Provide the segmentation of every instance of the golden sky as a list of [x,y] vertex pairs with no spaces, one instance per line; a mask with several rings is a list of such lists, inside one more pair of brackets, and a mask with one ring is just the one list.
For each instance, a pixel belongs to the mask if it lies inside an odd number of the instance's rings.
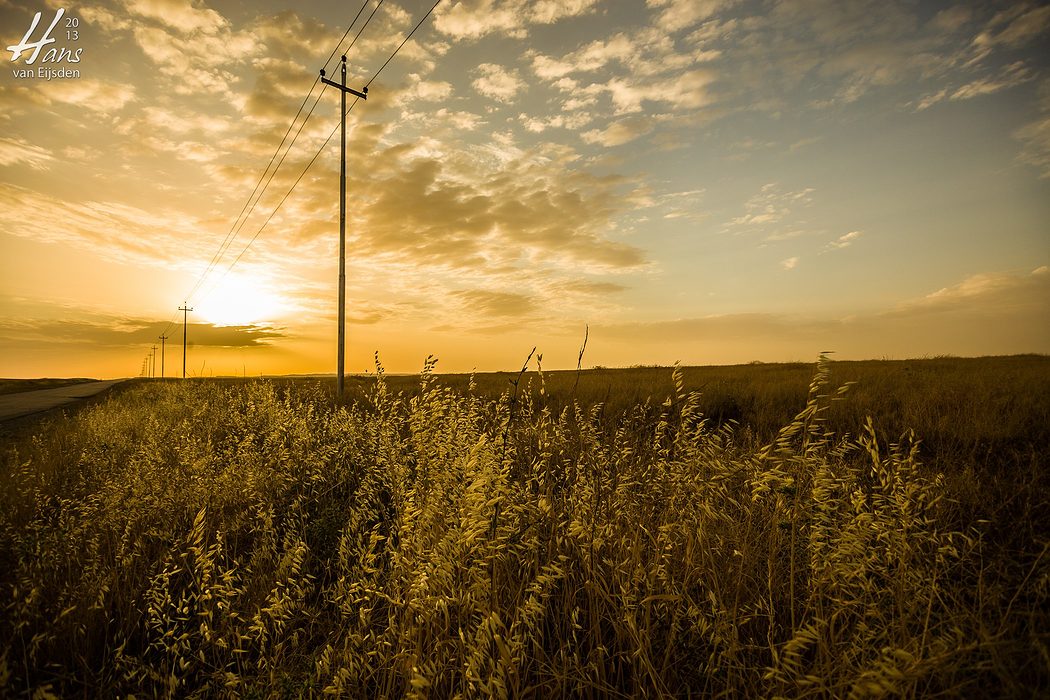
[[[586,366],[812,360],[824,349],[843,359],[1050,352],[1050,72],[1047,58],[1050,6],[1033,2],[894,2],[886,0],[445,0],[370,86],[348,117],[347,370],[362,373],[378,349],[389,372],[416,372],[431,353],[444,371],[515,369],[536,345],[547,369],[571,367],[588,326]],[[190,303],[188,372],[195,375],[334,372],[338,227],[338,131],[339,93],[314,81],[363,2],[227,2],[195,0],[113,0],[86,3],[0,0],[3,47],[19,45],[38,11],[37,41],[61,8],[51,58],[5,50],[0,100],[0,376],[133,376],[157,336],[167,331],[166,374],[181,372],[181,302]],[[371,17],[348,54],[351,87],[367,84],[434,0],[368,0],[339,51]],[[257,203],[250,197],[287,130],[294,134],[308,120]],[[41,77],[46,68],[78,71],[73,77]]]

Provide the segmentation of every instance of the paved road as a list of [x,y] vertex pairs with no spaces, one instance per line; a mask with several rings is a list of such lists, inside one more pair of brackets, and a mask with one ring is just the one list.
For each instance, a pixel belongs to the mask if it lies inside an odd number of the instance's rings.
[[63,387],[0,395],[0,421],[5,421],[69,404],[95,395],[124,380],[110,380],[80,383]]

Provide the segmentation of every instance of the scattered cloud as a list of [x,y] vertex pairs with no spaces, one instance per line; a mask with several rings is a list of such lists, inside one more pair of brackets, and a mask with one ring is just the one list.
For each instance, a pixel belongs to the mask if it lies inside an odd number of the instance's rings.
[[673,109],[685,110],[696,109],[710,105],[715,101],[708,88],[717,79],[717,72],[707,69],[697,69],[669,75],[662,79],[651,81],[626,77],[616,77],[603,84],[594,84],[587,89],[592,93],[607,93],[611,99],[617,114],[641,112],[645,102],[664,104]]
[[[729,229],[737,229],[766,228],[784,221],[796,210],[807,206],[812,202],[813,188],[805,188],[801,190],[782,192],[778,183],[767,183],[761,187],[760,191],[745,202],[745,213],[729,221],[727,225]],[[768,241],[798,235],[793,233],[789,236],[780,235],[775,230],[767,236]]]
[[1036,168],[1040,171],[1040,177],[1044,179],[1050,178],[1050,79],[1044,79],[1038,89],[1038,103],[1041,113],[1039,118],[1024,125],[1013,132],[1013,137],[1022,143],[1022,150],[1018,156],[1019,160]]
[[557,282],[551,290],[555,293],[563,293],[578,294],[596,296],[608,296],[621,293],[625,291],[629,288],[624,285],[616,283],[600,281],[592,281],[577,279]]
[[780,262],[781,267],[785,270],[791,270],[795,269],[799,261],[799,257],[796,256],[785,259]]
[[66,104],[79,110],[85,109],[107,115],[116,113],[135,100],[136,90],[133,85],[104,81],[87,77],[69,81],[50,81],[44,84],[39,91],[39,98],[49,104]]
[[133,15],[157,21],[170,28],[185,34],[215,34],[229,27],[228,21],[217,12],[191,0],[125,0],[123,4],[126,10]]
[[923,297],[901,303],[897,308],[886,313],[896,315],[923,312],[945,313],[971,309],[1006,311],[1021,308],[1050,312],[1050,267],[1041,266],[1028,273],[982,273],[970,276],[957,284],[939,289]]
[[972,44],[975,54],[971,62],[975,62],[984,58],[997,48],[1002,47],[1014,48],[1024,45],[1050,30],[1050,6],[1041,3],[1022,2],[1009,4],[1007,8],[996,13],[987,23],[982,31],[973,39]]
[[429,81],[424,79],[417,72],[409,75],[410,87],[401,94],[400,99],[404,102],[422,101],[427,102],[446,100],[453,94],[453,88],[450,82],[444,81]]
[[509,270],[524,266],[531,270],[567,267],[579,272],[636,269],[647,262],[641,249],[609,238],[613,217],[625,210],[621,177],[599,177],[565,167],[576,157],[569,151],[529,151],[487,159],[477,153],[451,154],[440,151],[432,155],[414,154],[393,146],[375,160],[388,164],[354,186],[363,201],[360,249],[380,257],[410,261],[419,266],[437,266],[463,270]]
[[496,33],[519,39],[527,36],[529,24],[551,24],[565,18],[583,15],[592,12],[599,0],[461,0],[438,7],[435,13],[434,25],[439,32],[456,39],[476,39],[491,33]]
[[473,87],[481,94],[501,102],[511,102],[525,85],[513,68],[509,70],[497,64],[485,63],[478,66],[474,73],[478,76],[472,83]]
[[1013,135],[1018,140],[1022,142],[1023,148],[1019,156],[1020,160],[1039,169],[1041,179],[1050,178],[1050,115],[1039,120],[1029,123],[1015,131]]
[[462,301],[469,313],[491,317],[511,317],[522,318],[535,310],[535,303],[529,296],[520,293],[474,289],[453,292],[453,296]]
[[974,14],[972,9],[964,5],[956,5],[939,11],[929,22],[931,27],[938,32],[952,33],[956,32],[971,22]]
[[576,130],[585,126],[593,120],[594,116],[587,112],[580,111],[566,114],[558,114],[545,119],[532,117],[526,114],[521,114],[520,118],[527,131],[534,133],[540,133],[552,128],[562,128]]
[[842,249],[848,247],[857,241],[862,236],[862,232],[858,231],[851,231],[839,237],[828,244],[828,249]]
[[[16,343],[21,346],[76,345],[100,347],[149,347],[168,326],[168,322],[141,318],[131,318],[83,308],[37,302],[28,304],[23,300],[7,298],[5,308],[23,311],[17,317],[11,316],[0,317],[0,344]],[[241,348],[263,347],[278,339],[287,337],[283,329],[267,326],[245,325],[226,326],[198,323],[189,323],[187,329],[190,346]],[[33,307],[34,315],[23,313]]]
[[0,166],[11,166],[21,163],[35,170],[46,170],[54,159],[50,151],[18,137],[14,138],[0,137]]
[[1003,67],[999,74],[995,76],[984,76],[973,80],[955,88],[945,87],[930,95],[923,98],[918,102],[917,110],[921,111],[945,100],[958,101],[995,93],[1027,82],[1035,77],[1035,73],[1027,67],[1023,61],[1018,61]]
[[179,253],[188,243],[197,241],[200,234],[200,221],[194,217],[178,213],[166,207],[148,211],[116,201],[96,201],[74,202],[53,197],[12,184],[0,183],[0,197],[6,204],[0,211],[0,227],[8,234],[43,242],[60,242],[78,247],[108,260],[177,267],[183,258]]
[[632,116],[613,122],[603,129],[596,129],[588,131],[582,134],[582,139],[588,143],[599,144],[606,147],[618,146],[632,141],[652,131],[657,123],[657,118],[646,116]]
[[646,4],[651,8],[655,8],[657,12],[656,24],[662,29],[670,32],[674,32],[691,27],[721,11],[730,7],[735,4],[734,0],[646,0]]

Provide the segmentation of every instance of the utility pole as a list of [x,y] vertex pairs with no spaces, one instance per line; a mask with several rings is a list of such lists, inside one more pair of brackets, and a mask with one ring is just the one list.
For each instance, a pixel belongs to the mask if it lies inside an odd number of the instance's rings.
[[325,78],[325,70],[321,68],[320,73],[322,82],[340,90],[341,102],[341,120],[340,131],[341,135],[339,247],[338,294],[338,327],[337,388],[336,395],[337,401],[342,398],[344,391],[345,331],[345,230],[346,208],[346,94],[350,93],[361,99],[367,99],[367,86],[360,92],[346,86],[346,57],[344,54],[341,58],[341,80],[339,84]]
[[193,310],[193,308],[188,306],[184,300],[184,305],[178,308],[184,312],[184,323],[183,346],[183,367],[182,376],[184,380],[186,376],[186,358],[187,336],[187,312]]
[[165,342],[168,337],[162,334],[159,338],[162,342],[161,349],[161,378],[163,379],[165,375],[164,369],[165,351]]
[[153,378],[155,377],[156,353],[157,346],[154,344],[151,348],[150,373],[150,377]]

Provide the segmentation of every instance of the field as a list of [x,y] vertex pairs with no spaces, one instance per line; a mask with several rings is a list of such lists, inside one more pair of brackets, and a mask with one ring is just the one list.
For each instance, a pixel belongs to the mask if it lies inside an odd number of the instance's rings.
[[429,362],[418,377],[354,377],[345,402],[334,409],[331,385],[315,380],[141,381],[71,414],[48,419],[5,440],[0,488],[0,695],[219,697],[605,697],[644,696],[843,697],[1030,697],[1050,692],[1050,357],[1020,357],[692,368],[539,372],[535,359],[523,373],[440,377]]

